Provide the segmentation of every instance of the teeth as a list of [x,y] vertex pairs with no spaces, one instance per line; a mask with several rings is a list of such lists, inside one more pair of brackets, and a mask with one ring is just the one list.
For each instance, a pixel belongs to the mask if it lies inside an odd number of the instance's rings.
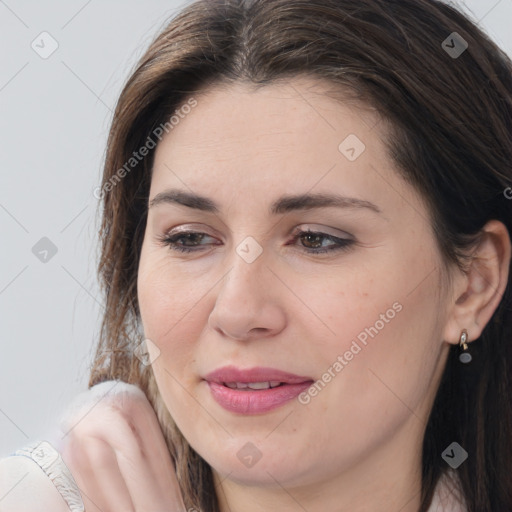
[[245,383],[240,383],[232,382],[230,383],[225,383],[226,386],[232,389],[244,389],[248,387],[249,386]]
[[269,389],[270,387],[270,383],[268,382],[257,382],[255,383],[248,383],[248,387],[255,390],[265,389]]
[[282,383],[279,381],[268,381],[264,382],[244,383],[233,382],[227,383],[223,383],[228,387],[232,389],[240,389],[247,390],[245,389],[261,390],[265,389],[274,388],[280,385]]

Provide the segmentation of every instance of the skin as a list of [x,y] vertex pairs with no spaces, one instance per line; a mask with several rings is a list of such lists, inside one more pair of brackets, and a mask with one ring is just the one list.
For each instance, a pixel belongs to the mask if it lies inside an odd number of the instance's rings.
[[[461,329],[468,329],[470,341],[478,337],[496,308],[505,288],[510,257],[510,240],[501,222],[488,223],[473,266],[467,274],[444,264],[431,229],[429,213],[418,192],[400,178],[384,147],[385,125],[371,109],[329,98],[323,82],[304,77],[255,91],[242,84],[211,88],[195,96],[199,104],[163,138],[156,150],[149,200],[169,188],[204,195],[219,205],[219,213],[204,212],[179,204],[161,203],[149,209],[137,283],[141,317],[161,397],[188,442],[212,466],[222,511],[366,511],[371,510],[413,512],[419,509],[421,448],[426,423],[451,344],[458,344]],[[402,307],[335,376],[307,405],[294,400],[268,413],[246,416],[224,410],[212,398],[203,376],[228,363],[240,367],[269,366],[318,380],[348,350],[359,334],[377,322],[396,302]],[[372,202],[381,213],[366,208],[328,207],[269,215],[270,204],[284,194],[335,193]],[[355,240],[347,249],[318,254],[306,253],[316,244],[305,236],[294,239],[294,228],[308,229]],[[208,234],[189,243],[196,252],[186,254],[166,246],[160,239],[179,228]],[[337,147],[350,134],[355,134],[367,147],[355,161],[349,161]],[[247,236],[253,237],[264,252],[249,264],[235,250]],[[251,467],[244,466],[236,455],[248,441],[257,447],[262,458]],[[327,237],[318,241],[325,249],[337,245]]]

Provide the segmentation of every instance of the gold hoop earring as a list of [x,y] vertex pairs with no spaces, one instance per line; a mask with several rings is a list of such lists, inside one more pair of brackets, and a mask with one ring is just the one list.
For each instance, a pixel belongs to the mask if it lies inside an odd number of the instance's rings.
[[459,346],[461,350],[461,352],[459,355],[459,359],[461,363],[466,364],[470,363],[472,359],[472,356],[468,349],[467,338],[468,340],[468,334],[466,329],[463,329],[460,336]]

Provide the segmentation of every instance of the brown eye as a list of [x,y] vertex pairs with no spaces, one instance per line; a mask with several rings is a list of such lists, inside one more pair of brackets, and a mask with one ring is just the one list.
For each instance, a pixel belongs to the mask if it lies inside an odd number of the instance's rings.
[[306,247],[312,249],[316,249],[322,247],[322,241],[325,237],[323,235],[319,234],[309,233],[309,232],[302,235],[302,239],[305,244]]
[[[295,236],[294,241],[300,239],[305,252],[314,253],[325,253],[339,250],[348,249],[355,241],[351,239],[343,239],[329,234],[307,230],[308,231],[301,231]],[[324,241],[332,242],[327,245],[323,245]]]

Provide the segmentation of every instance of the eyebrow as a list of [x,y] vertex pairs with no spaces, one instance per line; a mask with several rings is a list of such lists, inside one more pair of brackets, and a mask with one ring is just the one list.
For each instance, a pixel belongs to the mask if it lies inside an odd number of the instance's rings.
[[[317,208],[334,207],[360,209],[368,209],[379,214],[383,214],[378,206],[366,200],[334,194],[319,193],[309,194],[289,195],[282,196],[272,203],[270,210],[271,215],[281,214],[297,210],[308,210]],[[149,202],[148,209],[163,204],[176,204],[199,210],[216,214],[221,212],[219,206],[211,199],[197,194],[175,189],[171,189],[158,194]]]

